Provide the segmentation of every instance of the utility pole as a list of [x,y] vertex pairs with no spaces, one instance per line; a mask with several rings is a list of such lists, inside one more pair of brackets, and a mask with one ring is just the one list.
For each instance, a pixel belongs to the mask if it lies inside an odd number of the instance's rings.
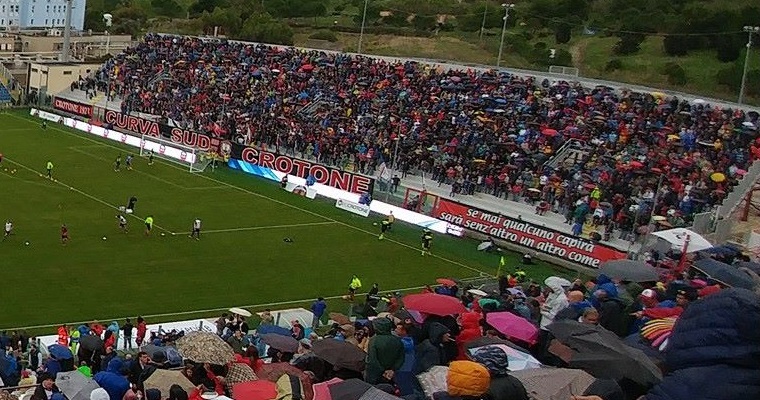
[[361,54],[362,52],[362,45],[366,19],[368,4],[369,0],[365,0],[364,3],[362,22],[361,24],[359,41],[358,44],[357,53]]
[[743,103],[744,96],[749,63],[752,46],[752,34],[760,32],[760,26],[744,26],[743,31],[748,33],[748,41],[746,45],[746,52],[741,83],[738,101],[739,105]]
[[503,25],[499,49],[497,61],[497,68],[501,67],[500,66],[503,50],[503,46],[505,37],[505,33],[510,10],[514,8],[514,4],[507,3],[503,3],[501,6],[505,9],[505,15],[503,18]]

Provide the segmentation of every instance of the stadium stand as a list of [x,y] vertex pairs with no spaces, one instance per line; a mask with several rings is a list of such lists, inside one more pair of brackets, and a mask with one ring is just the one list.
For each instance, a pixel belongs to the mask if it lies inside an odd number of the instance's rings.
[[[189,37],[150,34],[134,48],[119,54],[80,87],[112,92],[124,113],[146,113],[164,117],[181,126],[234,140],[273,148],[373,175],[382,162],[391,163],[404,174],[424,172],[430,181],[452,185],[451,195],[460,197],[482,192],[500,198],[527,202],[566,216],[568,224],[597,212],[599,226],[610,225],[629,232],[649,222],[650,212],[666,217],[669,225],[684,226],[694,214],[717,207],[760,155],[760,141],[757,137],[758,112],[713,107],[701,100],[690,103],[656,93],[640,93],[600,86],[590,88],[563,81],[550,82],[493,71],[439,70],[418,62],[393,63],[368,57]],[[401,137],[398,158],[393,160],[395,139]]]

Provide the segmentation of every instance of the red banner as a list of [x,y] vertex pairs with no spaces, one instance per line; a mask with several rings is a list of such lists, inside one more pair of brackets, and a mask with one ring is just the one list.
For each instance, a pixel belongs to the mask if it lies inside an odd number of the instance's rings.
[[432,216],[458,226],[475,231],[524,247],[589,267],[597,268],[605,261],[625,258],[626,254],[614,248],[556,230],[539,226],[523,221],[444,199],[440,199],[432,213]]
[[88,118],[91,118],[93,115],[93,106],[69,100],[63,99],[56,97],[53,103],[54,108],[68,113]]

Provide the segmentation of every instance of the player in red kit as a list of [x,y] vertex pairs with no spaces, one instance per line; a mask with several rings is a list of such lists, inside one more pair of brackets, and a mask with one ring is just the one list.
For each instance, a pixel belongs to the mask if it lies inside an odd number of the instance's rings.
[[68,241],[69,239],[69,232],[67,227],[64,223],[61,227],[61,241],[64,246]]

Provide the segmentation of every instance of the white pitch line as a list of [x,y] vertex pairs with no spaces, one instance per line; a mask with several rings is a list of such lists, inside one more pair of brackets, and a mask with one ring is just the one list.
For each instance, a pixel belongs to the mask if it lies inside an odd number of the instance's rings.
[[[227,311],[229,307],[218,308],[157,314],[146,315],[142,315],[143,318],[161,318],[165,317],[189,315],[205,314],[222,311]],[[313,302],[314,298],[309,299],[293,300],[237,306],[241,308],[252,309],[258,309],[292,304]],[[82,321],[62,323],[11,328],[2,328],[3,331],[16,331],[57,327],[62,325],[73,326],[90,323],[92,320],[87,321]],[[427,286],[413,286],[415,287],[400,288],[388,290],[384,290],[384,292],[405,292],[413,290],[417,290],[425,288]],[[104,321],[117,321],[126,318],[122,316],[113,318],[95,318],[95,320]],[[461,282],[466,282],[481,278],[480,276],[476,276],[460,279]],[[334,300],[343,298],[343,295],[334,295],[336,296],[324,297],[327,300]]]
[[[195,174],[194,176],[209,180],[223,186],[227,187],[258,197],[266,199],[278,204],[336,223],[357,231],[374,236],[378,236],[376,232],[372,232],[325,216],[307,209],[302,208],[252,191],[202,174]],[[72,132],[53,126],[48,129],[53,129],[71,136],[87,141],[104,145],[115,149],[124,150],[121,148],[107,143],[103,143],[77,133]],[[478,273],[484,276],[494,276],[486,272],[451,259],[432,254],[431,256],[443,261]],[[419,248],[390,238],[386,238],[385,242],[393,243],[412,250],[419,253]],[[37,122],[27,117],[20,117],[10,113],[8,116],[31,123]],[[181,171],[187,172],[185,169],[159,159],[163,164]]]
[[[223,233],[232,232],[251,231],[272,229],[291,228],[305,227],[312,226],[329,225],[336,224],[336,222],[328,221],[323,222],[305,223],[294,224],[280,225],[257,226],[251,227],[234,228],[214,230],[202,230],[200,234]],[[193,232],[178,232],[172,234],[179,235],[188,235]]]
[[[99,198],[89,194],[74,187],[57,180],[54,180],[55,183],[71,190],[108,207],[114,209],[118,211],[119,207],[111,204]],[[9,162],[29,171],[33,173],[40,174],[39,172],[30,167],[6,157],[5,159]],[[153,225],[160,230],[169,233],[170,231],[156,224]],[[143,219],[134,214],[126,214],[142,222]]]

